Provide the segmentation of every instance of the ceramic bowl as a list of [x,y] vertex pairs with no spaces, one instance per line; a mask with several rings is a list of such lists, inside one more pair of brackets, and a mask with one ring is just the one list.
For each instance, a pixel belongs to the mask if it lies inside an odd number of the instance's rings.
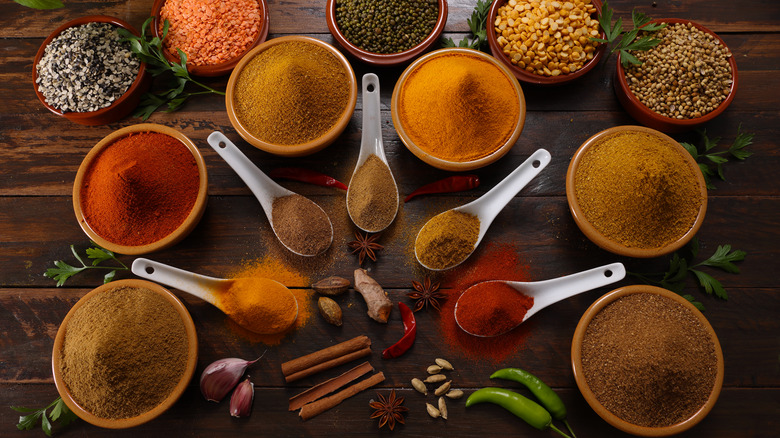
[[[357,81],[353,70],[346,57],[331,45],[311,37],[301,36],[284,36],[267,41],[249,52],[238,64],[229,78],[226,91],[226,107],[229,119],[232,125],[243,139],[257,148],[276,155],[294,157],[312,154],[326,147],[335,141],[344,130],[349,122],[354,111],[357,99]],[[234,102],[236,91],[237,82],[243,68],[256,56],[275,45],[290,42],[304,42],[322,47],[334,56],[340,63],[347,75],[349,90],[348,102],[344,111],[334,125],[320,137],[306,143],[294,145],[273,144],[260,139],[250,132],[242,123],[237,114]]]
[[[183,239],[196,227],[205,210],[207,199],[208,178],[205,163],[201,154],[193,142],[181,132],[166,126],[155,124],[146,123],[128,126],[115,131],[105,137],[92,148],[81,163],[76,175],[73,191],[73,205],[76,217],[81,228],[93,241],[102,247],[119,254],[136,255],[149,253],[170,247]],[[175,138],[183,143],[192,154],[197,164],[200,180],[197,198],[189,215],[172,233],[153,243],[137,246],[128,246],[115,243],[105,239],[92,229],[85,219],[81,206],[81,192],[87,170],[102,150],[106,148],[119,138],[135,132],[155,132],[165,134]]]
[[[81,419],[95,426],[112,429],[122,429],[136,426],[147,422],[159,416],[173,405],[180,397],[186,389],[194,374],[197,363],[197,355],[198,347],[196,330],[192,319],[186,308],[178,298],[166,289],[154,283],[143,280],[132,279],[114,281],[100,286],[83,296],[68,312],[58,330],[54,342],[52,360],[52,368],[55,384],[58,392],[67,406]],[[187,362],[183,375],[168,397],[163,400],[160,404],[148,411],[138,416],[124,419],[110,419],[99,417],[86,410],[75,401],[63,379],[60,364],[60,353],[63,347],[68,324],[75,311],[95,296],[118,287],[132,287],[148,289],[160,295],[173,306],[184,324],[188,342]]]
[[[584,142],[575,153],[568,168],[566,176],[566,192],[569,208],[577,225],[587,238],[601,248],[616,254],[630,257],[645,258],[651,258],[671,253],[681,248],[695,236],[704,220],[707,204],[707,191],[705,182],[696,162],[684,148],[672,138],[656,130],[640,126],[625,125],[607,129],[594,135]],[[646,132],[668,142],[672,147],[680,153],[693,169],[697,170],[695,173],[702,202],[695,220],[690,229],[678,239],[665,246],[657,248],[644,248],[628,247],[606,236],[597,230],[588,220],[585,216],[576,195],[575,184],[575,177],[578,166],[586,152],[604,138],[613,134],[628,131]]]
[[[727,98],[714,110],[700,117],[689,119],[676,119],[660,115],[643,104],[629,89],[625,71],[620,62],[620,56],[617,57],[614,89],[620,103],[629,115],[645,126],[667,133],[677,133],[694,129],[708,122],[724,112],[734,99],[738,81],[737,67],[734,54],[728,58],[732,73],[732,84]],[[688,20],[671,18],[655,19],[649,23],[666,23],[670,24],[685,23],[690,23],[697,28],[713,36],[725,47],[727,47],[724,41],[713,32],[697,23]]]
[[[581,318],[575,330],[572,342],[571,353],[572,366],[575,380],[579,389],[586,401],[597,414],[613,427],[634,435],[649,437],[660,437],[674,435],[687,430],[697,424],[709,414],[718,399],[722,387],[724,376],[724,362],[722,350],[715,332],[703,314],[690,303],[679,295],[668,290],[652,286],[642,285],[635,285],[620,288],[609,292],[597,300],[589,307]],[[671,426],[654,428],[635,425],[621,419],[607,409],[598,401],[590,388],[584,375],[582,361],[582,344],[588,326],[596,315],[608,305],[625,296],[638,293],[647,293],[659,295],[673,300],[681,306],[691,311],[700,322],[714,344],[717,365],[715,380],[712,391],[707,400],[690,418]]]
[[428,49],[433,43],[437,42],[445,27],[448,15],[448,4],[446,0],[437,0],[439,11],[437,21],[431,33],[421,42],[417,45],[403,52],[388,54],[384,54],[367,51],[360,48],[348,40],[341,31],[338,26],[336,20],[336,0],[328,0],[326,4],[326,21],[331,34],[341,47],[357,59],[370,64],[382,66],[389,66],[403,64],[420,55]]
[[[417,157],[428,164],[439,169],[458,172],[477,169],[493,163],[508,153],[514,145],[523,129],[526,115],[526,106],[523,91],[508,68],[491,56],[475,50],[462,48],[447,48],[433,51],[417,59],[405,69],[396,83],[393,91],[391,103],[391,114],[394,126],[404,145]],[[431,155],[416,145],[406,132],[400,118],[400,106],[399,97],[405,82],[416,69],[429,60],[435,57],[452,55],[450,54],[460,53],[478,57],[494,65],[507,77],[512,85],[520,107],[518,118],[515,123],[512,133],[505,143],[489,155],[475,160],[462,162],[450,161]]]
[[[198,66],[188,63],[187,68],[191,74],[204,77],[214,77],[228,74],[234,69],[241,59],[255,47],[260,44],[266,41],[269,31],[269,12],[266,0],[257,0],[260,7],[261,17],[261,27],[257,36],[244,52],[236,57],[222,63],[210,65],[200,65]],[[161,10],[166,0],[155,0],[152,10],[152,16],[154,17],[151,30],[154,37],[162,37],[160,30],[161,17],[160,19]],[[176,63],[180,61],[177,52],[165,49],[163,55],[170,61]]]
[[136,108],[142,96],[149,88],[151,84],[151,78],[146,72],[146,64],[142,62],[135,80],[124,94],[109,106],[96,111],[84,112],[64,112],[48,104],[43,95],[38,89],[37,82],[38,76],[36,67],[43,56],[45,49],[53,39],[59,35],[64,29],[93,22],[102,23],[109,23],[127,30],[136,35],[140,35],[137,30],[125,21],[110,16],[92,15],[78,18],[67,22],[55,29],[44,41],[38,50],[33,62],[32,77],[35,93],[43,105],[54,114],[64,117],[73,122],[84,125],[101,125],[115,122],[123,118]]
[[[507,3],[507,0],[495,0],[492,4],[488,16],[488,25],[487,38],[491,53],[505,65],[506,65],[518,80],[525,83],[543,86],[561,85],[570,82],[583,76],[595,67],[603,56],[607,48],[606,44],[599,44],[595,50],[593,58],[584,64],[582,68],[572,73],[555,76],[542,76],[531,73],[515,65],[510,60],[503,52],[497,41],[494,23],[500,7]],[[602,4],[601,0],[590,0],[600,14]],[[602,30],[600,37],[603,38],[604,34]],[[597,20],[597,15],[591,18]]]

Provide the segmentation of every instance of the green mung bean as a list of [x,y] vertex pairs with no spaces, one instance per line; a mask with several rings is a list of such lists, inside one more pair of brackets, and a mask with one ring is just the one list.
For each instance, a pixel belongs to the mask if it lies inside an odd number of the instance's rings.
[[439,10],[437,0],[337,0],[335,12],[337,26],[349,42],[366,51],[383,54],[388,54],[402,52],[410,49],[421,43],[433,30],[437,21]]

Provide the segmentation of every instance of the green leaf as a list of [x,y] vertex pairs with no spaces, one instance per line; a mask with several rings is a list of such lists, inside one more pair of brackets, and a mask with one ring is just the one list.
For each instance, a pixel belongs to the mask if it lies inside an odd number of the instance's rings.
[[714,254],[708,259],[698,264],[697,266],[709,266],[718,268],[730,273],[739,273],[740,271],[738,267],[733,262],[743,261],[746,255],[746,251],[739,250],[731,251],[731,245],[725,244],[727,245],[719,245]]
[[703,312],[705,309],[704,305],[700,302],[696,300],[695,299],[692,295],[686,294],[681,296],[684,298],[692,304],[699,310]]
[[653,38],[649,36],[644,36],[628,44],[624,48],[625,50],[644,51],[648,50],[658,45],[662,41],[659,39]]
[[641,62],[633,55],[627,51],[623,50],[620,51],[621,61],[621,63],[625,69],[629,64],[637,65],[641,65]]
[[59,260],[54,262],[54,263],[57,268],[50,268],[45,271],[44,276],[51,278],[57,281],[56,287],[60,287],[72,276],[86,269],[86,267],[74,267],[64,262],[64,261]]
[[20,430],[32,430],[37,425],[40,418],[42,414],[42,411],[38,410],[32,414],[24,416],[20,416],[16,427]]
[[650,17],[643,13],[634,9],[632,12],[632,20],[635,28],[639,28],[651,21]]
[[719,155],[709,154],[708,154],[704,156],[710,161],[717,164],[720,164],[728,162],[728,159],[721,157]]
[[45,434],[50,437],[52,436],[52,427],[51,423],[44,410],[42,417],[41,415],[42,427],[42,429]]
[[645,25],[642,29],[643,31],[648,32],[655,32],[662,29],[666,27],[666,23],[653,23]]
[[19,4],[30,8],[39,9],[54,9],[61,8],[65,6],[60,0],[13,0]]
[[9,407],[17,412],[22,413],[36,412],[39,409],[22,407],[15,406],[11,406]]
[[116,274],[116,270],[113,270],[109,272],[104,276],[104,284],[111,282],[114,278]]
[[685,142],[681,142],[680,145],[684,147],[691,155],[694,159],[694,160],[698,160],[699,156],[697,148],[693,144]]
[[93,259],[92,265],[94,266],[98,265],[103,262],[108,260],[115,259],[114,255],[111,251],[98,247],[94,247],[92,248],[87,248],[86,251],[87,256],[89,259]]
[[693,259],[694,259],[698,256],[700,249],[700,244],[698,238],[694,236],[690,242],[688,246],[690,250]]
[[456,47],[456,44],[452,38],[446,38],[442,39],[441,47],[445,48],[449,48]]
[[706,130],[704,129],[700,129],[702,130],[698,130],[698,131],[702,138],[704,142],[705,148],[705,152],[710,150],[716,147],[721,138],[720,137],[716,137],[711,139],[706,135]]
[[50,417],[52,421],[58,421],[59,426],[66,426],[74,421],[78,418],[67,406],[60,396],[55,402],[51,412]]
[[704,287],[706,293],[712,295],[713,293],[719,298],[726,300],[729,298],[726,291],[718,280],[706,273],[695,269],[689,269],[697,278],[701,286]]
[[743,133],[741,130],[741,124],[738,129],[738,133],[736,138],[733,144],[729,147],[728,151],[730,155],[739,160],[743,160],[753,155],[753,152],[742,150],[747,146],[751,144],[755,134],[749,133]]

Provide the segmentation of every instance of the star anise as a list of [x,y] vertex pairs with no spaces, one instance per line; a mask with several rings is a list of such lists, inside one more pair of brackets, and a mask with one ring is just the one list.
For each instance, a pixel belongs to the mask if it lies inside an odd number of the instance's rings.
[[428,304],[438,311],[440,311],[440,305],[439,300],[443,300],[446,299],[446,295],[438,291],[440,284],[438,283],[432,284],[430,277],[426,277],[422,284],[417,281],[412,281],[414,291],[408,293],[407,296],[412,299],[417,300],[414,308],[414,312],[418,311],[425,307],[427,308]]
[[355,232],[356,240],[348,243],[349,248],[351,248],[353,254],[358,253],[359,264],[361,267],[366,256],[373,261],[376,261],[376,251],[383,249],[383,246],[375,242],[379,239],[380,234],[362,234],[356,230]]
[[371,415],[370,419],[379,418],[379,426],[380,430],[386,423],[391,431],[394,429],[396,423],[405,424],[403,413],[409,410],[406,406],[402,406],[404,399],[403,397],[397,397],[393,388],[386,399],[381,393],[377,392],[378,401],[371,401],[370,407],[376,411]]

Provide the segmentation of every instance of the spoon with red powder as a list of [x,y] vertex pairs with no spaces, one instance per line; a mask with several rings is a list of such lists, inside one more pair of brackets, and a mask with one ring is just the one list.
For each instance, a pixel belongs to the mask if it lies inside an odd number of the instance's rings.
[[471,286],[462,293],[455,306],[454,312],[456,322],[461,329],[474,336],[483,337],[493,337],[507,333],[547,306],[587,291],[614,283],[624,278],[627,273],[622,263],[614,263],[585,271],[549,280],[533,282],[525,282],[494,280],[481,282]]

